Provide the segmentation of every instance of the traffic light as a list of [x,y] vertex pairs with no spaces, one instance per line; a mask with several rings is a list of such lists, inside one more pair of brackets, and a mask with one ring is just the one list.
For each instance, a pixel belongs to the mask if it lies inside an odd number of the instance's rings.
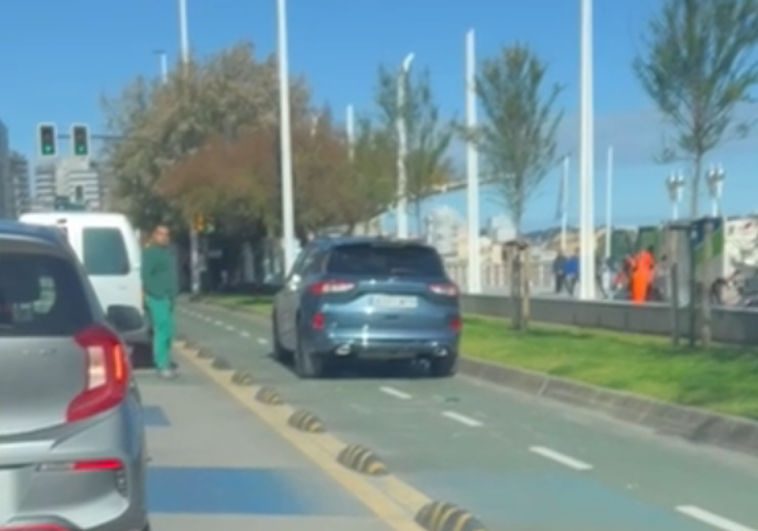
[[55,124],[45,123],[38,125],[38,145],[39,155],[42,157],[53,157],[57,155],[56,142],[57,136]]
[[71,126],[71,134],[73,155],[79,157],[87,157],[89,154],[89,135],[88,126],[81,124],[75,124]]

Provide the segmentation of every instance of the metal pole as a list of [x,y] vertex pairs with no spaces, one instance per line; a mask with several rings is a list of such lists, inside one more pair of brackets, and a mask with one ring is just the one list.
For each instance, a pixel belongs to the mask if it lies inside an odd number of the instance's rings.
[[397,87],[397,123],[398,145],[397,161],[398,183],[396,214],[397,234],[398,238],[408,238],[407,185],[406,163],[407,153],[407,133],[405,117],[406,111],[405,96],[405,89],[409,70],[414,56],[412,53],[407,55],[403,62],[398,78]]
[[[479,241],[480,218],[478,152],[475,143],[469,138],[466,148],[467,170],[468,260],[467,278],[467,292],[476,294],[482,292],[481,279],[481,259]],[[475,33],[472,28],[466,35],[465,58],[465,85],[466,119],[469,131],[473,131],[477,127],[476,90],[476,54]]]
[[[178,0],[179,16],[180,44],[180,50],[183,74],[186,77],[189,73],[189,66],[190,58],[188,28],[187,7],[186,0]],[[199,236],[192,223],[190,227],[190,259],[191,281],[191,290],[192,294],[199,294],[201,286],[201,269],[199,245]]]
[[581,247],[580,266],[580,299],[585,300],[595,299],[595,246],[594,223],[594,196],[593,192],[594,174],[593,92],[592,35],[592,0],[581,0],[581,58],[580,95],[580,151],[579,155],[580,177],[580,243]]
[[291,122],[290,115],[287,37],[286,0],[277,0],[278,58],[279,73],[280,119],[281,175],[282,198],[284,265],[286,274],[290,271],[296,259],[296,247],[294,213],[294,198],[292,174],[291,133]]
[[346,131],[348,143],[350,160],[352,160],[354,156],[354,144],[355,140],[354,119],[354,109],[352,105],[348,105],[346,109]]
[[560,241],[561,251],[565,253],[567,245],[568,212],[569,204],[569,186],[570,164],[570,158],[567,154],[564,158],[562,176],[562,189],[563,193],[561,211],[561,228]]
[[160,65],[160,70],[161,80],[164,85],[168,82],[168,66],[167,53],[163,50],[157,50],[153,53],[159,57]]
[[612,198],[613,176],[613,162],[614,154],[613,147],[609,146],[607,154],[606,183],[605,212],[606,237],[605,240],[605,251],[604,256],[607,261],[611,255],[612,231],[613,233],[612,218]]

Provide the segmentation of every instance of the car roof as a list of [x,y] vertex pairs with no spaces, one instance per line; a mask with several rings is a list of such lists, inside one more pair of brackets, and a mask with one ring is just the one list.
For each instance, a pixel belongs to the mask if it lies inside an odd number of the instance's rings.
[[112,221],[125,222],[130,225],[128,217],[121,213],[111,212],[74,211],[48,211],[46,212],[31,212],[22,215],[20,219],[23,222],[32,222],[36,220],[64,219],[91,220],[92,222],[103,221],[114,222]]
[[39,240],[50,245],[62,247],[62,242],[57,229],[48,226],[34,225],[16,221],[0,220],[0,237],[6,236]]
[[403,244],[423,246],[433,249],[434,247],[419,239],[403,239],[374,236],[338,236],[336,237],[319,237],[312,241],[311,243],[319,247],[326,248],[332,248],[344,245],[382,243],[402,245]]

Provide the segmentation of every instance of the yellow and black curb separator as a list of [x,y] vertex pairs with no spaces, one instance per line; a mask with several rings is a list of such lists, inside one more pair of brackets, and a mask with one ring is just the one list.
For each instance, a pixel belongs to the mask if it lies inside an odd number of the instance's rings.
[[289,425],[301,431],[309,433],[322,433],[326,431],[323,422],[313,414],[305,410],[297,410],[289,417],[288,422]]
[[427,504],[420,509],[415,518],[416,523],[428,531],[486,531],[484,524],[475,516],[471,513],[451,503],[435,501]]
[[210,359],[214,358],[214,357],[213,353],[209,350],[204,348],[200,348],[197,352],[197,357],[201,359]]
[[216,356],[213,360],[212,365],[211,365],[214,369],[219,370],[232,370],[233,368],[229,361],[222,357]]
[[260,402],[269,405],[280,405],[284,404],[284,400],[280,394],[274,389],[269,387],[263,387],[256,393],[255,398]]
[[358,445],[348,445],[337,455],[337,461],[344,466],[355,471],[366,475],[375,476],[381,476],[389,474],[387,465],[371,450],[365,447]]
[[253,376],[250,372],[242,370],[238,370],[233,373],[231,378],[231,382],[239,386],[252,386],[254,382]]

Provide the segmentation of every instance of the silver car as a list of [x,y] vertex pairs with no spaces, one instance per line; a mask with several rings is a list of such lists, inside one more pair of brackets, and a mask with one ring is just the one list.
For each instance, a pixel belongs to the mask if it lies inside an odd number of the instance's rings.
[[298,258],[282,290],[276,295],[272,319],[275,355],[280,358],[294,358],[295,369],[302,378],[321,377],[336,365],[356,359],[406,363],[421,359],[427,362],[432,376],[441,377],[451,376],[456,372],[462,328],[458,288],[448,277],[439,254],[434,248],[420,242],[374,238],[341,237],[318,239],[308,245]]
[[115,330],[129,320],[121,307],[108,308],[112,322],[103,313],[90,284],[68,242],[53,229],[0,221],[0,405],[0,531],[140,531],[149,529],[146,504],[146,449],[141,404],[124,344]]

